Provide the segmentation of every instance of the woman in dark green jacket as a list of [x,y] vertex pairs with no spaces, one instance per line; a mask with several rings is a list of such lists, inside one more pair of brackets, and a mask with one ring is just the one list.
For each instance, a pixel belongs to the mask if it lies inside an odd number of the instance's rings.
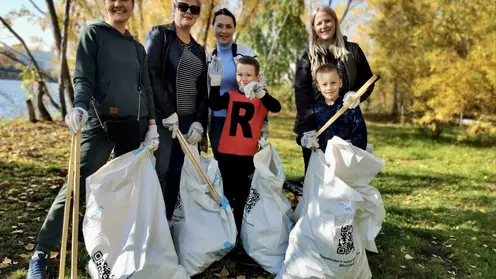
[[[107,17],[105,22],[91,24],[81,32],[77,53],[74,80],[75,97],[74,108],[70,109],[65,119],[73,134],[84,127],[82,134],[80,170],[80,199],[85,200],[85,179],[102,167],[108,160],[112,151],[118,156],[138,148],[142,142],[153,150],[158,147],[158,135],[155,123],[155,111],[152,91],[150,86],[146,54],[143,46],[133,39],[132,35],[126,30],[125,25],[132,14],[134,4],[134,0],[104,0]],[[61,239],[67,183],[60,190],[51,207],[38,235],[36,250],[30,261],[27,279],[46,279],[46,262],[51,250],[57,247]]]

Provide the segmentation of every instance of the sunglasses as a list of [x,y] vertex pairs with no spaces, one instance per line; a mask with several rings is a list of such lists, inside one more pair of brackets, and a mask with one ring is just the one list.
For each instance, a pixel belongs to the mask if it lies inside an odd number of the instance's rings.
[[201,7],[196,5],[188,5],[188,4],[183,2],[179,2],[178,4],[177,2],[177,9],[181,12],[186,13],[188,10],[189,9],[191,13],[191,14],[195,15],[199,15],[201,10]]

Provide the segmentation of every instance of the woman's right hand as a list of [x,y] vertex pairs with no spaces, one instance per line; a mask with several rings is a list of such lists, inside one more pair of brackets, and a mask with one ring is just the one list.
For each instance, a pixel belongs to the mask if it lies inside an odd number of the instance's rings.
[[173,114],[166,118],[162,120],[162,125],[170,131],[172,132],[172,138],[175,138],[176,136],[176,129],[174,129],[179,127],[178,120],[178,118],[177,113],[173,113]]

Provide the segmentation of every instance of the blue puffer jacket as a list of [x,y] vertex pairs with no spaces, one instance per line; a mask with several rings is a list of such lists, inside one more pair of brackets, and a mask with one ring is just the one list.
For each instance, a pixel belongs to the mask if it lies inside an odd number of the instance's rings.
[[[337,136],[344,140],[350,141],[355,146],[365,150],[367,143],[367,131],[365,122],[359,107],[354,108],[356,109],[349,109],[344,113],[329,127],[318,137],[320,148],[325,152],[327,141],[331,139],[333,136]],[[314,104],[314,110],[316,125],[318,130],[340,109],[343,107],[343,102],[342,97],[339,97],[333,105],[328,105],[322,98]]]

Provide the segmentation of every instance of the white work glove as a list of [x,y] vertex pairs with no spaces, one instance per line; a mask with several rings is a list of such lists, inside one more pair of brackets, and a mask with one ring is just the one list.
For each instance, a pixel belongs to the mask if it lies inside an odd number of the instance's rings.
[[304,133],[302,138],[301,141],[301,146],[305,148],[311,149],[315,149],[319,148],[318,140],[316,138],[314,139],[313,137],[316,133],[315,129]]
[[178,118],[177,113],[173,113],[168,117],[167,118],[162,120],[162,125],[170,131],[172,132],[172,138],[176,138],[176,129],[174,129],[179,127],[178,120]]
[[257,82],[253,88],[256,98],[260,99],[264,97],[266,93],[266,91],[262,88],[264,87],[260,86]]
[[74,108],[73,108],[68,111],[65,117],[65,121],[69,127],[73,134],[74,134],[84,126],[88,119],[88,113],[85,109],[78,107]]
[[260,137],[258,141],[259,144],[261,148],[264,148],[269,145],[269,143],[265,138],[261,137]]
[[223,66],[222,61],[220,61],[216,55],[213,55],[209,65],[208,71],[210,78],[210,85],[213,86],[220,86],[220,85],[224,70]]
[[150,126],[149,124],[148,130],[146,134],[144,142],[144,146],[149,148],[149,149],[153,151],[157,150],[159,143],[159,135],[157,131],[157,127],[155,124],[151,124]]
[[193,123],[192,123],[186,136],[186,141],[187,141],[189,145],[196,145],[201,141],[203,132],[203,128],[200,122],[195,122]]
[[[353,96],[357,93],[353,91],[349,91],[344,95],[343,99],[343,103],[345,103],[353,97]],[[360,103],[360,99],[358,98],[355,102],[350,105],[349,109],[353,109],[357,107]]]
[[253,81],[254,82],[251,82],[245,86],[240,88],[240,91],[245,94],[246,97],[251,100],[252,99],[256,97],[259,99],[261,99],[266,93],[262,86],[257,82]]
[[269,130],[268,121],[264,121],[264,122],[261,129],[261,137],[266,141],[268,138],[269,134]]

